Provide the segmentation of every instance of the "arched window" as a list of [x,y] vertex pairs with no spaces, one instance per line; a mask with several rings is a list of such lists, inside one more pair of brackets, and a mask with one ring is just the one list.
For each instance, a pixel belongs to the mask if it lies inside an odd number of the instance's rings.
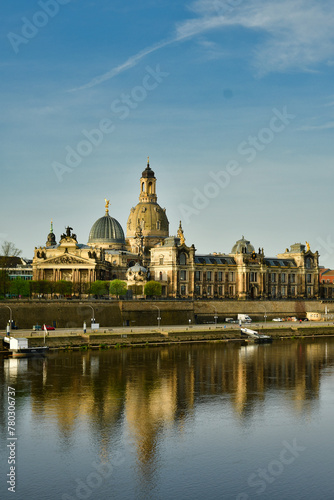
[[146,183],[142,182],[142,192],[145,192],[145,184]]
[[186,255],[185,253],[181,253],[180,258],[180,265],[185,265],[187,261]]
[[148,194],[152,194],[152,182],[149,182],[148,185]]
[[308,259],[307,257],[305,265],[307,269],[310,269],[312,266],[312,261],[309,257]]

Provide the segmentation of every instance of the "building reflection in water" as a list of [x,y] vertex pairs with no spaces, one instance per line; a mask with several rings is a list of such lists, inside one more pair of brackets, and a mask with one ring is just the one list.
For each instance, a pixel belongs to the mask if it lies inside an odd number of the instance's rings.
[[16,387],[17,399],[29,398],[34,417],[40,421],[52,417],[58,430],[59,437],[65,450],[75,445],[76,441],[83,437],[82,430],[89,433],[89,442],[97,443],[101,460],[112,460],[114,452],[125,440],[135,452],[138,471],[142,478],[150,482],[158,465],[161,435],[173,426],[181,434],[189,419],[193,419],[199,406],[215,404],[228,405],[243,427],[259,411],[266,398],[278,392],[298,418],[300,414],[314,411],[318,397],[322,371],[334,367],[334,343],[325,340],[307,341],[292,341],[286,340],[268,345],[205,344],[157,348],[127,349],[100,351],[53,353],[45,359],[7,359],[3,360],[1,378],[4,386],[11,385]]

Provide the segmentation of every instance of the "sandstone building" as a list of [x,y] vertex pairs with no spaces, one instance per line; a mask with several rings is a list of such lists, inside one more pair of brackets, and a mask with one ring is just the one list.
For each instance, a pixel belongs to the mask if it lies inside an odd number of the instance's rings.
[[125,236],[120,223],[109,215],[109,201],[105,199],[105,214],[93,224],[86,244],[79,243],[71,227],[67,228],[57,244],[52,225],[44,247],[35,248],[33,263],[33,280],[65,280],[77,283],[91,283],[96,280],[111,280],[117,278],[132,282],[140,277],[141,283],[150,278],[161,282],[163,298],[255,299],[306,299],[319,298],[319,252],[312,252],[308,244],[295,243],[288,249],[274,257],[265,256],[263,248],[256,250],[250,242],[243,237],[235,243],[230,253],[197,254],[194,244],[187,246],[180,221],[176,236],[169,236],[169,223],[166,212],[157,202],[157,180],[148,160],[147,165],[140,178],[139,203],[130,210]]

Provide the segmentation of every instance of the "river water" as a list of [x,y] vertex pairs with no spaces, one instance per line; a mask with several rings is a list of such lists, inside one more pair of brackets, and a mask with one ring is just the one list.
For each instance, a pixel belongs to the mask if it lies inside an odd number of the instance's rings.
[[167,346],[159,348],[125,348],[109,350],[51,353],[44,359],[0,359],[2,396],[0,470],[0,498],[56,500],[81,499],[162,499],[231,499],[236,500],[259,499],[334,499],[333,448],[334,408],[334,339],[330,339],[274,341],[271,345],[206,344]]

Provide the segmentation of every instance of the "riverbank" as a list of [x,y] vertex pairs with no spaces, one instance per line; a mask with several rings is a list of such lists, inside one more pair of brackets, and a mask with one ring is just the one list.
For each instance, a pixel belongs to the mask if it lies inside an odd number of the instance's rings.
[[[238,325],[227,325],[220,324],[216,325],[168,326],[158,328],[147,327],[143,328],[102,328],[98,331],[89,331],[85,332],[81,329],[65,329],[49,331],[45,338],[45,344],[51,349],[76,349],[128,347],[158,345],[165,345],[179,343],[210,342],[220,341],[229,342],[245,342],[245,337],[241,335]],[[332,322],[319,324],[305,323],[293,323],[286,325],[277,325],[261,323],[254,324],[250,327],[263,334],[269,335],[274,339],[280,340],[284,339],[334,336],[334,326]],[[44,333],[27,330],[12,331],[12,336],[19,338],[24,337],[28,338],[29,348],[44,345]],[[1,351],[3,351],[3,345],[1,345]]]
[[84,322],[89,326],[93,317],[101,328],[140,327],[155,327],[159,316],[161,326],[176,325],[206,325],[216,320],[219,325],[225,324],[226,318],[237,319],[238,313],[248,314],[254,322],[269,321],[278,317],[282,318],[295,317],[299,319],[304,319],[308,312],[318,313],[327,319],[334,318],[334,304],[325,304],[320,301],[294,300],[275,301],[199,300],[112,300],[47,300],[43,299],[35,300],[12,300],[0,301],[0,327],[4,328],[11,318],[20,329],[30,329],[35,325],[52,325],[58,329],[63,328],[83,328]]

